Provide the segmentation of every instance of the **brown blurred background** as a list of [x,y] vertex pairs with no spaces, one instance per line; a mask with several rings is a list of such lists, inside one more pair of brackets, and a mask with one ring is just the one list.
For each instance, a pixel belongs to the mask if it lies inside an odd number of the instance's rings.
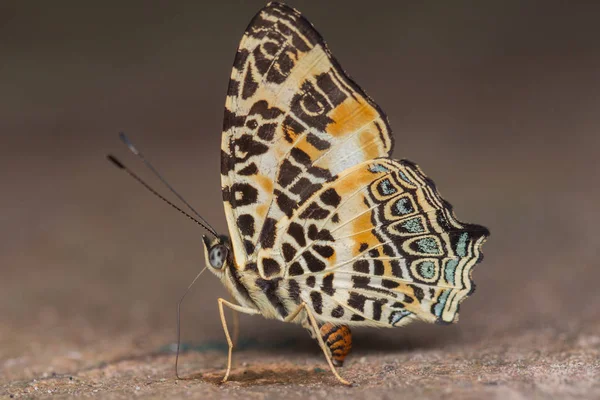
[[[4,368],[14,377],[34,376],[42,371],[26,364],[58,348],[64,351],[111,347],[111,343],[132,338],[148,351],[175,339],[175,303],[203,264],[200,229],[170,209],[105,160],[106,153],[113,153],[164,193],[168,193],[118,141],[117,132],[123,129],[170,182],[223,233],[227,229],[220,199],[219,148],[224,99],[233,57],[245,26],[264,1],[183,2],[78,2],[0,2],[0,333],[0,359],[18,361]],[[554,1],[420,1],[345,1],[289,1],[313,22],[345,69],[386,111],[396,136],[395,157],[413,159],[432,177],[461,220],[487,225],[493,234],[484,248],[485,260],[474,272],[478,292],[463,304],[460,324],[450,327],[418,325],[398,330],[357,330],[355,337],[357,352],[390,351],[476,341],[550,329],[569,332],[599,332],[599,224],[600,67],[598,3]],[[205,275],[185,303],[183,335],[185,341],[223,340],[216,300],[226,292],[212,275]],[[262,340],[294,338],[310,352],[318,352],[302,329],[255,317],[242,317],[242,336]]]

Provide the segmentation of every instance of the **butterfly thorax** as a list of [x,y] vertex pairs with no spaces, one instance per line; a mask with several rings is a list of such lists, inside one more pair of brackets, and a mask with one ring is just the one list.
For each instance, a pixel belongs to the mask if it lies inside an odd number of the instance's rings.
[[[236,265],[236,267],[232,267],[231,274],[232,278],[230,282],[235,284],[229,286],[228,289],[236,299],[240,298],[246,298],[253,303],[251,307],[258,309],[265,318],[276,319],[283,320],[298,307],[299,303],[294,297],[294,288],[289,286],[289,281],[285,280],[282,276],[271,276],[267,278],[260,273],[255,262],[249,260],[244,266]],[[235,285],[236,278],[240,285]]]
[[[290,286],[285,284],[282,276],[272,276],[266,277],[259,272],[255,262],[249,261],[242,265],[238,263],[228,237],[224,236],[219,236],[211,242],[205,241],[206,248],[207,264],[212,266],[211,271],[217,275],[232,297],[242,306],[259,310],[264,317],[268,318],[283,319],[298,306],[298,302],[290,299],[289,292]],[[222,263],[218,261],[217,256],[223,256]]]

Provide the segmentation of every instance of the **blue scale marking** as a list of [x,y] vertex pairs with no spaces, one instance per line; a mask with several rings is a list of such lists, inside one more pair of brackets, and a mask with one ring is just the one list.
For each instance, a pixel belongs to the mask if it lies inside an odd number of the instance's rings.
[[455,284],[455,271],[458,264],[458,261],[454,259],[451,259],[446,262],[445,269],[445,277],[446,281],[450,284]]
[[434,262],[430,261],[427,260],[420,263],[419,267],[418,265],[419,272],[421,276],[427,279],[432,279],[435,275],[435,266]]
[[441,315],[445,306],[448,297],[450,293],[450,290],[445,290],[439,298],[438,303],[434,306],[434,310],[435,314],[437,317],[441,317]]
[[460,237],[457,244],[457,249],[456,251],[459,256],[464,257],[467,255],[466,248],[468,237],[468,233],[464,232]]
[[388,179],[384,179],[380,184],[380,188],[382,192],[386,195],[390,195],[396,193],[396,190]]
[[405,310],[403,310],[401,311],[395,312],[393,317],[392,318],[391,325],[394,326],[400,321],[407,316],[412,314],[413,313]]
[[402,223],[401,226],[409,232],[414,233],[422,233],[425,231],[420,218],[416,217],[408,220]]
[[428,237],[417,240],[417,245],[422,252],[429,254],[438,254],[439,250],[436,242],[433,238],[429,237]]
[[400,214],[403,215],[409,214],[413,212],[414,210],[410,201],[408,198],[400,198],[395,204],[396,211]]
[[383,166],[379,164],[374,164],[369,167],[369,170],[372,172],[389,172],[389,170]]
[[399,173],[401,179],[408,183],[412,184],[412,183],[405,174],[401,171]]

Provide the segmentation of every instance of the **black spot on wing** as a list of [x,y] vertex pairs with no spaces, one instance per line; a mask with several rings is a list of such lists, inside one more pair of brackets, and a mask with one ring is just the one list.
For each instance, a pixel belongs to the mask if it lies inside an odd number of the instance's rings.
[[237,80],[233,79],[231,79],[228,86],[227,93],[228,96],[232,96],[237,97],[239,93],[239,88],[240,84]]
[[300,215],[300,219],[309,219],[320,220],[325,219],[329,215],[329,211],[324,209],[315,202],[312,202]]
[[276,189],[275,188],[274,193],[276,197],[276,201],[278,206],[286,215],[286,216],[291,217],[296,207],[296,202],[290,198],[282,192]]
[[258,195],[258,190],[249,184],[245,183],[234,183],[230,189],[230,193],[227,200],[231,203],[232,208],[248,205],[256,203]]
[[381,318],[383,305],[387,303],[387,299],[381,299],[373,301],[373,312],[372,319],[379,321]]
[[265,221],[261,230],[259,241],[263,249],[269,249],[274,246],[276,231],[276,227],[277,221],[274,219],[269,217]]
[[334,273],[330,273],[323,277],[322,282],[321,288],[323,292],[330,296],[333,296],[336,290],[333,286]]
[[269,107],[268,101],[262,100],[255,103],[251,108],[248,115],[253,115],[257,114],[262,116],[263,118],[268,120],[276,118],[283,114],[282,110],[276,107]]
[[233,68],[239,70],[243,69],[249,54],[248,50],[244,49],[239,49],[234,59]]
[[391,263],[391,270],[392,274],[394,277],[403,278],[403,273],[400,264],[398,260],[391,260],[390,265]]
[[322,297],[321,293],[316,291],[312,291],[310,294],[311,301],[313,309],[314,309],[317,314],[322,314],[323,310],[323,306]]
[[254,220],[253,216],[249,214],[243,214],[237,217],[237,226],[240,231],[244,236],[248,236],[252,237],[255,231]]
[[245,122],[245,116],[239,116],[234,113],[226,108],[225,107],[223,126],[223,131],[225,132],[230,130],[231,128],[236,127],[243,127]]
[[363,260],[358,260],[354,262],[353,266],[353,270],[357,272],[362,273],[368,274],[370,271],[369,263],[367,260],[361,259]]
[[307,138],[308,143],[312,145],[316,149],[321,151],[326,150],[331,146],[329,142],[320,138],[316,135],[312,133],[308,133]]
[[[239,147],[239,152],[234,153],[236,163],[242,163],[246,161],[252,157],[258,156],[269,151],[269,147],[262,143],[254,139],[253,135],[248,134],[244,134],[234,141],[234,148],[236,145],[238,149]],[[243,154],[243,157],[238,157],[238,154]]]
[[244,242],[244,247],[246,251],[247,254],[250,255],[254,253],[255,246],[254,245],[250,240],[245,239]]
[[302,177],[294,184],[290,190],[293,193],[297,195],[301,195],[302,198],[305,198],[316,191],[321,188],[321,184],[313,184],[308,178]]
[[306,245],[306,241],[303,226],[295,222],[291,222],[288,228],[288,234],[293,237],[296,241],[301,247],[305,247]]
[[287,116],[284,120],[283,125],[284,138],[290,143],[294,143],[297,136],[306,130],[305,128],[293,118],[291,116]]
[[308,232],[308,236],[310,240],[316,240],[318,235],[318,229],[315,224],[311,224],[309,227]]
[[296,147],[295,147],[291,149],[290,154],[295,161],[304,166],[310,166],[312,161],[311,160],[308,154]]
[[290,276],[295,276],[302,275],[304,274],[304,270],[300,264],[300,263],[296,261],[290,266],[289,271]]
[[384,264],[381,260],[377,259],[373,261],[374,266],[373,271],[374,275],[382,276],[385,272],[385,268]]
[[334,106],[334,107],[340,104],[348,97],[341,89],[336,83],[332,77],[329,72],[317,76],[317,84],[323,93],[324,92],[328,99]]
[[253,68],[249,64],[244,78],[244,82],[242,90],[242,99],[247,99],[254,95],[258,87],[258,84],[253,76]]
[[344,314],[344,308],[341,306],[339,305],[333,309],[331,313],[331,316],[335,318],[341,318]]
[[328,229],[323,229],[319,231],[317,235],[317,240],[332,242],[335,242],[335,240]]
[[301,292],[300,287],[297,281],[293,279],[289,279],[291,280],[288,280],[288,291],[290,299],[295,303],[298,304],[301,302],[300,293]]
[[252,262],[250,262],[246,264],[244,270],[247,271],[253,272],[257,273],[258,272],[258,268],[256,263]]
[[318,254],[325,258],[329,258],[333,256],[334,252],[333,248],[329,246],[315,245],[314,244],[313,248]]
[[350,292],[350,295],[347,304],[351,307],[362,312],[364,312],[364,308],[367,297],[361,294],[354,292]]
[[274,138],[275,130],[277,125],[273,123],[268,123],[270,124],[265,124],[259,127],[258,132],[258,136],[262,139],[266,141],[270,141]]
[[399,287],[399,283],[391,280],[386,279],[382,279],[382,281],[381,283],[384,288],[390,289],[394,289],[398,287]]
[[336,207],[340,204],[341,200],[341,198],[334,188],[330,188],[326,190],[320,195],[320,197],[321,201],[325,204],[329,206]]
[[246,127],[250,129],[251,130],[256,130],[258,127],[258,122],[254,119],[250,119],[246,121]]
[[386,244],[382,246],[383,252],[386,256],[391,257],[397,256],[393,249],[389,244]]
[[326,264],[322,261],[316,257],[309,251],[304,251],[302,255],[306,262],[309,270],[312,272],[319,272],[325,270],[326,266]]
[[265,276],[270,277],[274,275],[278,275],[281,271],[281,268],[279,264],[274,260],[270,258],[266,258],[262,260],[263,264],[263,270],[265,274]]
[[323,168],[315,166],[311,166],[313,167],[308,168],[307,172],[312,175],[316,177],[324,179],[329,180],[333,178],[333,176],[328,169]]
[[221,174],[224,175],[228,175],[228,173],[234,169],[234,162],[233,158],[228,155],[230,154],[228,154],[222,150],[221,151]]
[[301,169],[291,163],[289,160],[285,159],[282,163],[280,168],[278,177],[276,182],[282,187],[286,187],[290,185],[302,171]]
[[249,176],[257,174],[258,170],[256,164],[254,163],[249,164],[249,165],[238,171],[237,172],[238,175]]
[[419,287],[415,285],[409,284],[409,285],[413,290],[414,294],[418,301],[422,301],[424,297],[424,293],[422,289]]
[[296,250],[293,246],[288,243],[284,243],[282,246],[282,251],[286,262],[290,262],[294,257],[296,254]]

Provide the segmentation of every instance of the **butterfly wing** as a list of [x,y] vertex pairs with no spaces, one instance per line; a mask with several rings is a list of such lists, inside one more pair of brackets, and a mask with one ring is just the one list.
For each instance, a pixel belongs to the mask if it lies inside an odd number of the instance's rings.
[[[459,303],[473,291],[472,268],[481,258],[481,247],[489,233],[485,227],[458,222],[449,204],[441,198],[432,181],[410,162],[389,160],[392,142],[386,117],[376,104],[347,76],[331,55],[320,35],[297,11],[281,4],[271,3],[258,13],[247,28],[236,55],[227,97],[222,144],[222,180],[224,204],[237,265],[249,290],[263,291],[269,301],[259,301],[262,307],[274,307],[282,317],[305,301],[320,321],[354,325],[399,326],[416,319],[448,323],[457,320]],[[276,315],[265,308],[262,315]]]
[[457,320],[460,302],[474,290],[471,274],[473,266],[482,259],[481,247],[489,233],[485,227],[459,222],[454,215],[450,204],[441,198],[433,182],[414,163],[381,158],[365,162],[342,172],[311,196],[291,217],[280,222],[275,246],[282,253],[269,255],[286,265],[284,275],[288,285],[287,307],[292,310],[294,303],[305,302],[311,306],[320,321],[354,325],[399,326],[416,319],[432,322],[450,323]]
[[[389,155],[392,147],[389,127],[385,115],[377,106],[344,72],[331,55],[322,38],[308,21],[295,10],[282,4],[270,3],[257,14],[246,30],[235,58],[226,103],[222,142],[221,165],[222,187],[225,211],[237,265],[242,266],[257,259],[259,252],[267,254],[274,251],[276,224],[282,218],[288,218],[314,193],[337,174],[366,160]],[[283,266],[270,259],[266,265],[261,261],[257,267],[261,276],[268,277],[280,274]],[[270,257],[260,257],[264,261]]]

